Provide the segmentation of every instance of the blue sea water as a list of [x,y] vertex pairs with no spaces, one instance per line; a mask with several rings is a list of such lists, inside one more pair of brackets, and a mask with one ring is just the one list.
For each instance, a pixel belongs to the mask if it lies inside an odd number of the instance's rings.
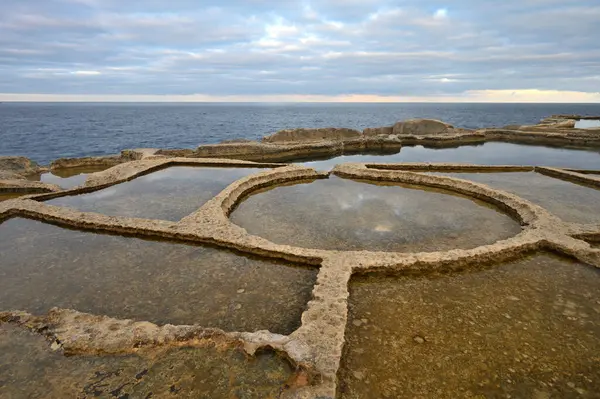
[[44,164],[61,157],[97,156],[117,153],[123,149],[145,147],[170,148],[193,148],[199,145],[237,138],[256,139],[281,129],[301,127],[346,127],[360,129],[394,124],[398,120],[421,117],[440,119],[459,127],[473,128],[536,123],[543,117],[558,113],[592,115],[600,115],[600,104],[437,104],[429,103],[407,104],[181,104],[63,103],[2,103],[0,107],[0,155],[22,155]]

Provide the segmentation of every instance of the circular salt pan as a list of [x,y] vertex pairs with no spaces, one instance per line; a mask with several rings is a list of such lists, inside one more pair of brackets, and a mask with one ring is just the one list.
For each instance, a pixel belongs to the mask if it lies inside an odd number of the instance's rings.
[[520,225],[510,217],[485,203],[447,191],[399,184],[382,184],[331,177],[327,179],[301,184],[282,186],[258,192],[243,201],[231,215],[232,221],[245,229],[251,234],[263,237],[275,243],[310,248],[333,250],[360,250],[410,252],[442,251],[460,248],[467,249],[491,243],[514,236],[520,232]]

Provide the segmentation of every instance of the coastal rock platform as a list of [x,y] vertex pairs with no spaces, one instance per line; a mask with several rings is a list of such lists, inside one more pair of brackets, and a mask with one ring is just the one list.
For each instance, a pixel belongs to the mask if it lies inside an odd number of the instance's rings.
[[[170,382],[169,365],[179,369],[178,359],[212,358],[214,350],[231,361],[233,372],[228,376],[216,366],[210,371],[197,366],[197,374],[213,373],[231,385],[204,388],[224,397],[343,398],[364,397],[364,390],[376,389],[378,397],[428,396],[447,397],[504,394],[545,397],[557,392],[587,395],[600,389],[597,352],[600,347],[600,309],[593,293],[600,282],[600,226],[593,203],[567,205],[578,209],[578,219],[567,218],[511,188],[484,183],[459,174],[504,175],[526,173],[596,193],[600,186],[600,171],[530,165],[481,165],[458,163],[343,162],[324,172],[304,165],[280,163],[308,156],[353,154],[373,149],[398,148],[407,145],[455,146],[467,143],[497,141],[592,149],[600,148],[600,130],[568,128],[559,120],[547,131],[542,126],[468,131],[439,121],[406,121],[394,126],[355,131],[310,129],[279,132],[262,142],[227,143],[201,146],[193,150],[131,150],[109,157],[61,160],[49,168],[81,167],[103,163],[111,168],[88,175],[84,184],[65,190],[56,187],[0,202],[0,230],[16,219],[33,219],[59,228],[106,235],[131,237],[232,251],[242,257],[239,264],[256,268],[247,256],[278,263],[264,268],[302,267],[295,274],[316,276],[300,285],[313,287],[295,325],[293,320],[281,325],[294,327],[242,330],[190,323],[163,323],[84,312],[64,306],[36,313],[26,303],[23,309],[0,309],[0,347],[31,345],[45,359],[48,351],[76,359],[97,359],[101,364],[92,366],[106,373],[111,388],[107,393],[96,381],[101,374],[89,372],[85,377],[55,376],[69,379],[69,391],[93,397],[88,375],[95,375],[98,395],[170,394],[193,398],[205,384],[191,367]],[[487,206],[515,223],[515,233],[474,246],[422,251],[377,250],[298,246],[293,242],[279,243],[251,233],[232,220],[237,208],[250,198],[272,188],[322,181],[332,177],[363,183],[422,188],[424,200],[430,190],[457,195]],[[155,217],[133,217],[52,205],[48,201],[97,193],[96,202],[112,200],[116,187],[146,176],[151,186],[153,174],[176,167],[211,168],[256,168],[255,172],[235,180],[190,213],[171,220]],[[248,303],[215,294],[214,300],[224,300],[230,312],[243,312]],[[4,170],[19,176],[39,171],[20,160],[21,167]],[[535,346],[536,331],[552,328],[561,336],[544,335],[542,347]],[[516,365],[510,344],[525,336]],[[22,178],[14,178],[0,186],[2,193],[17,187]],[[234,298],[251,290],[246,285],[228,293]],[[483,360],[477,353],[489,353],[490,363],[476,368]],[[555,273],[563,279],[558,284],[542,276]],[[0,397],[12,383],[0,379]],[[384,229],[375,229],[369,239],[389,233]],[[185,264],[185,259],[171,251],[175,264]],[[399,356],[406,364],[397,370],[393,364]],[[255,386],[257,391],[234,391],[242,386]],[[427,370],[443,369],[441,380]],[[367,352],[371,348],[388,352],[385,356]],[[484,297],[492,289],[499,301]],[[244,366],[260,381],[245,376]],[[14,165],[14,161],[0,159],[0,165]],[[476,234],[484,236],[489,232],[480,226]],[[0,275],[13,276],[0,265]],[[473,377],[473,385],[457,386]],[[247,366],[246,359],[263,359]],[[164,283],[175,277],[160,275]],[[190,315],[174,312],[173,318]],[[559,355],[546,354],[553,347]],[[551,290],[552,297],[539,294]],[[211,277],[225,276],[217,271]]]

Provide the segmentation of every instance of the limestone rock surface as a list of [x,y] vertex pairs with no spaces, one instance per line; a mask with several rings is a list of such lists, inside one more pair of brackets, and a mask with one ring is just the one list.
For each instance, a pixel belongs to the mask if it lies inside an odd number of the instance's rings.
[[29,159],[25,157],[11,156],[0,156],[0,171],[13,174],[24,176],[37,173],[39,171],[39,167],[36,163]]
[[559,128],[575,128],[575,125],[577,121],[573,119],[566,119],[568,120],[561,121],[556,123],[552,125],[552,127]]
[[428,119],[412,119],[396,123],[393,128],[393,134],[400,135],[413,135],[418,136],[443,134],[451,132],[454,127],[451,125],[438,120]]
[[25,177],[21,175],[14,172],[9,171],[0,169],[0,180],[23,180],[26,178]]
[[82,167],[101,166],[113,166],[132,159],[125,157],[121,157],[121,155],[112,155],[110,156],[89,157],[73,158],[61,158],[51,162],[50,167],[51,170],[66,168]]
[[368,128],[364,129],[363,134],[366,137],[372,137],[376,136],[385,135],[389,136],[389,135],[393,134],[393,127],[391,126],[386,126],[384,127]]
[[264,137],[261,141],[269,143],[294,142],[317,141],[337,141],[360,138],[362,133],[354,129],[342,128],[323,128],[309,129],[301,128],[299,129],[292,129],[282,130],[269,136]]

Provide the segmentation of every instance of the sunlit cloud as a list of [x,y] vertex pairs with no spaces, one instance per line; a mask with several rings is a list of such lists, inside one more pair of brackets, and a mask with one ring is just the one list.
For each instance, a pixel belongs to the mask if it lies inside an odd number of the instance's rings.
[[434,14],[434,18],[437,19],[443,19],[447,18],[448,14],[448,10],[444,8],[443,8],[436,10],[436,12]]
[[74,75],[85,76],[94,76],[99,75],[102,73],[98,71],[88,70],[82,70],[78,71],[74,71],[70,73]]

